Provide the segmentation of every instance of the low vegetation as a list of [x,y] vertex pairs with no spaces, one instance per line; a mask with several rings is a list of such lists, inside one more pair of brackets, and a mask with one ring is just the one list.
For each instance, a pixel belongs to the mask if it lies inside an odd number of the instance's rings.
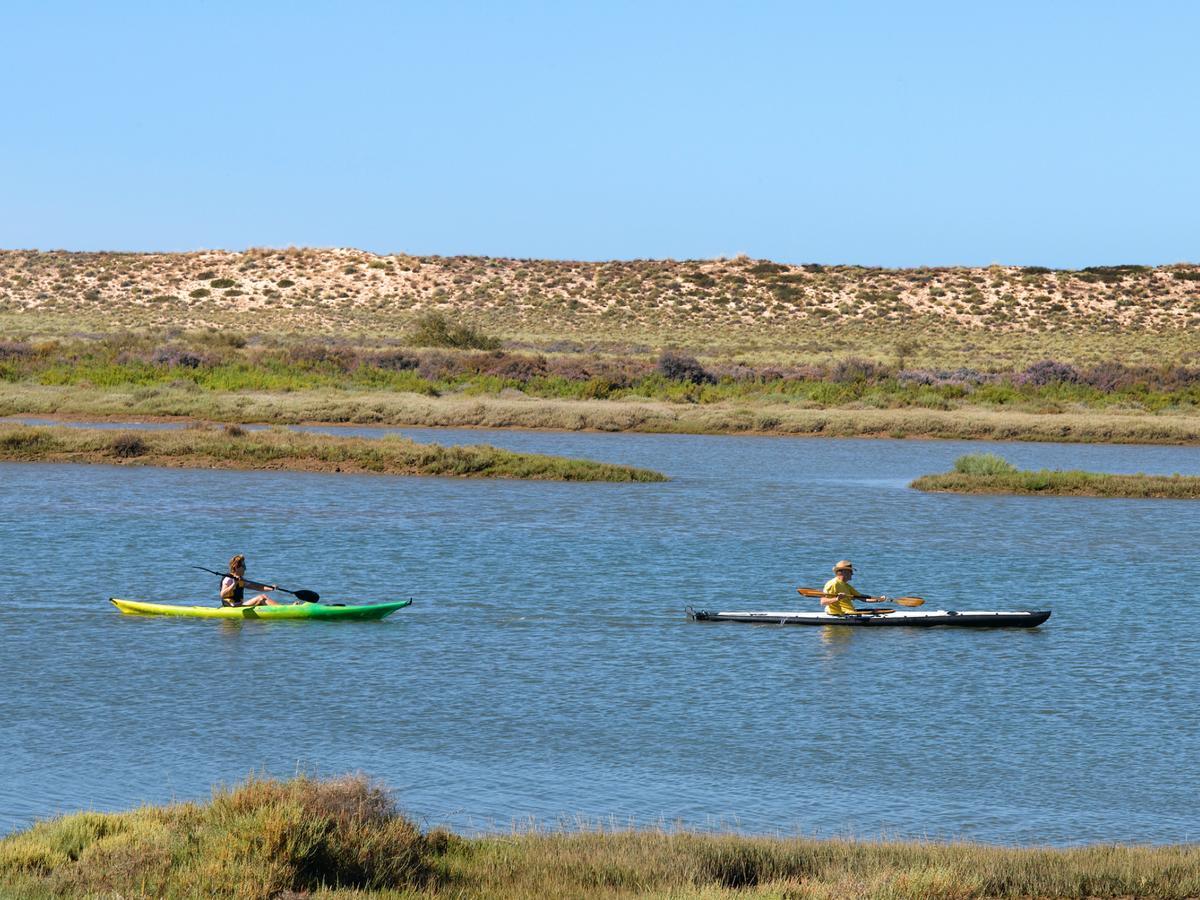
[[259,250],[242,253],[130,254],[0,252],[0,414],[177,415],[243,422],[331,421],[729,432],[1188,442],[1200,435],[1200,267],[1123,265],[1063,271],[1032,267],[878,269],[737,259],[592,263],[372,254],[353,250]]
[[488,395],[509,391],[540,399],[650,399],[693,404],[764,401],[818,408],[857,407],[950,409],[975,406],[1053,413],[1070,409],[1121,410],[1157,413],[1200,411],[1200,366],[1172,365],[1147,366],[1108,361],[1082,368],[1057,360],[1042,360],[1018,370],[940,369],[911,368],[852,357],[800,365],[731,360],[703,360],[675,349],[648,356],[575,353],[550,355],[508,350],[474,351],[461,348],[485,341],[465,326],[450,326],[443,317],[431,316],[421,347],[359,344],[326,340],[249,337],[230,332],[152,333],[117,332],[100,338],[46,341],[0,341],[0,386],[23,384],[119,388],[171,385],[211,392],[331,390]]
[[1127,475],[1096,473],[1074,470],[1052,470],[1022,471],[995,454],[968,454],[956,460],[954,472],[924,476],[911,483],[918,490],[963,493],[1020,494],[1155,499],[1200,499],[1200,477],[1175,474],[1170,476],[1137,474]]
[[543,455],[516,453],[485,445],[443,447],[392,435],[376,439],[333,436],[280,429],[248,430],[237,427],[221,429],[202,426],[185,429],[115,433],[111,430],[0,425],[0,461],[106,463],[200,468],[277,469],[374,474],[506,478],[572,481],[649,482],[666,480],[660,473],[632,467]]
[[234,897],[254,900],[309,897],[331,900],[436,897],[485,898],[611,898],[645,896],[680,898],[911,898],[915,900],[982,898],[1185,898],[1200,895],[1200,847],[1095,845],[1068,849],[991,847],[979,844],[763,838],[656,831],[523,832],[466,838],[440,830],[423,831],[397,810],[387,791],[359,776],[318,782],[303,777],[283,782],[255,778],[233,789],[217,790],[208,804],[184,803],[120,813],[77,813],[42,822],[0,841],[0,881],[8,897],[36,900],[54,897]]

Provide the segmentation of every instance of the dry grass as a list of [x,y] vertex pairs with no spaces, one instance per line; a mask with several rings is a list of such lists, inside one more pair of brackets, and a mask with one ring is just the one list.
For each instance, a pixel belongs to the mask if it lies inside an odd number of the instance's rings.
[[36,899],[63,896],[297,898],[517,898],[913,898],[1186,898],[1200,895],[1200,849],[1193,845],[1152,847],[1099,845],[1068,849],[991,847],[979,844],[763,838],[654,831],[559,833],[527,832],[467,839],[439,831],[424,834],[396,810],[386,792],[360,777],[321,782],[301,778],[286,782],[253,779],[235,789],[216,791],[211,803],[150,807],[118,814],[81,813],[47,821],[0,841],[0,880],[6,897]]
[[562,400],[452,395],[436,397],[410,393],[337,390],[217,393],[170,386],[143,388],[96,388],[0,383],[0,415],[51,415],[116,419],[180,417],[226,422],[365,424],[706,434],[764,434],[800,436],[921,438],[1167,444],[1200,444],[1200,415],[1186,413],[1100,412],[1083,410],[1043,413],[964,405],[952,410],[913,408],[884,409],[862,408],[811,409],[773,402],[692,404],[655,401]]
[[510,345],[639,353],[675,344],[706,355],[778,360],[805,360],[852,354],[924,365],[984,364],[1014,368],[1047,357],[1080,363],[1119,357],[1127,361],[1185,363],[1198,357],[1192,334],[1200,323],[1200,268],[1193,265],[1100,267],[1081,271],[1050,271],[1009,267],[888,270],[846,266],[791,266],[744,258],[590,263],[463,257],[380,256],[352,249],[294,249],[168,254],[0,252],[0,334],[15,336],[103,332],[132,327],[229,328],[276,334],[296,333],[403,337],[422,315],[434,312],[503,336]]
[[515,453],[484,445],[447,447],[419,443],[397,436],[369,439],[306,433],[277,429],[257,431],[198,428],[175,431],[146,431],[114,434],[112,430],[0,425],[0,461],[95,463],[199,468],[274,469],[370,474],[506,478],[571,481],[649,482],[666,480],[660,473],[624,466],[535,454]]

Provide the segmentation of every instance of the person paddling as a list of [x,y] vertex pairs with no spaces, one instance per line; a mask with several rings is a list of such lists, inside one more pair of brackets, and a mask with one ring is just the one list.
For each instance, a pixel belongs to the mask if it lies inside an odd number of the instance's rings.
[[268,585],[246,580],[244,577],[246,566],[244,555],[238,554],[231,558],[229,564],[229,574],[223,577],[220,590],[220,598],[223,606],[244,607],[253,607],[263,605],[277,606],[286,605],[268,597],[264,592],[246,601],[243,590],[249,585],[250,589],[269,592],[277,589],[277,585]]
[[853,566],[849,560],[841,560],[833,566],[834,576],[823,587],[824,596],[819,600],[825,612],[833,616],[852,614],[857,611],[853,603],[855,597],[867,602],[879,602],[888,600],[886,596],[872,597],[861,593],[849,583],[853,575]]

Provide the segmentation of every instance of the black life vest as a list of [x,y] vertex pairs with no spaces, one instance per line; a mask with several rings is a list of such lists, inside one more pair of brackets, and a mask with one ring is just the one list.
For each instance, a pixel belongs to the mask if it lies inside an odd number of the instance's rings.
[[228,599],[222,598],[222,604],[230,606],[238,606],[244,601],[244,589],[241,583],[235,579],[235,585],[232,596]]

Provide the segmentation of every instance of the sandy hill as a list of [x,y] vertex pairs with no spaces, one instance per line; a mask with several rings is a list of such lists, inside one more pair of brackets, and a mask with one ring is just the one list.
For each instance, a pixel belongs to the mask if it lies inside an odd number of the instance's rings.
[[152,326],[176,327],[231,326],[262,332],[397,335],[420,313],[435,310],[534,344],[555,338],[621,336],[631,341],[689,334],[702,344],[707,337],[769,332],[803,334],[832,327],[881,329],[920,334],[946,329],[992,335],[1029,334],[1187,335],[1200,326],[1200,265],[1110,266],[1073,271],[1015,267],[882,269],[845,266],[789,265],[741,257],[732,259],[584,262],[371,254],[357,249],[293,249],[144,254],[0,251],[0,319],[11,332],[35,323],[49,332]]

